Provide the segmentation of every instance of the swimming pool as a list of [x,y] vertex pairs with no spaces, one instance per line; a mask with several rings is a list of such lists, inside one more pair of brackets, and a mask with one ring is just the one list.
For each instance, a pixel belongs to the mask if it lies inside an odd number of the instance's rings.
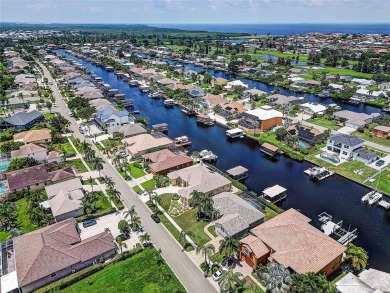
[[298,140],[297,143],[298,146],[306,149],[310,148],[310,145],[300,140]]
[[8,167],[10,163],[10,160],[2,160],[4,161],[0,161],[0,171],[5,171]]
[[259,209],[259,207],[254,203],[248,200],[245,201],[250,204],[252,206],[257,209]]
[[1,183],[0,184],[0,194],[3,194],[6,190],[7,192],[8,187],[7,189],[7,186]]

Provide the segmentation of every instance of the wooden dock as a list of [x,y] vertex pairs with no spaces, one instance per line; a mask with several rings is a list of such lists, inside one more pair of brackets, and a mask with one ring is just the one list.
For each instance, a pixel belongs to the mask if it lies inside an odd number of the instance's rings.
[[357,238],[358,234],[357,228],[351,231],[349,227],[348,230],[347,230],[342,227],[343,222],[342,220],[337,223],[336,223],[332,221],[332,217],[329,213],[324,212],[318,215],[319,219],[319,221],[323,223],[321,226],[322,231],[328,236],[332,237],[340,243],[346,246],[347,245],[352,242]]

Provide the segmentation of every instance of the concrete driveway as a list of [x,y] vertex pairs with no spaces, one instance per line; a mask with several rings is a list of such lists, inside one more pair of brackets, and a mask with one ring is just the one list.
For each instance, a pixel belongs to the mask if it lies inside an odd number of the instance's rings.
[[367,166],[377,170],[379,171],[379,170],[387,167],[388,165],[389,167],[390,161],[390,155],[387,155],[387,156],[380,159],[380,160],[384,160],[385,162],[385,164],[379,167],[375,165],[377,161],[374,162],[367,165]]
[[120,232],[118,228],[118,222],[123,219],[124,219],[122,212],[115,212],[117,213],[107,215],[99,218],[96,218],[97,224],[86,228],[83,227],[82,223],[79,223],[78,225],[80,229],[81,233],[80,234],[81,239],[85,239],[89,237],[93,236],[99,233],[104,232],[107,227],[111,232],[114,237],[114,238],[120,234]]
[[349,127],[345,126],[341,128],[336,131],[343,134],[349,135],[354,132],[356,131],[356,129]]

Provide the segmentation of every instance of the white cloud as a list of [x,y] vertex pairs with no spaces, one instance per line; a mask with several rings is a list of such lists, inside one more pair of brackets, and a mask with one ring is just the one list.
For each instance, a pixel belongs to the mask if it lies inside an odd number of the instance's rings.
[[28,8],[39,10],[55,9],[56,11],[58,8],[58,6],[52,1],[47,0],[45,1],[41,1],[33,3],[29,5],[28,4]]
[[103,11],[104,10],[100,7],[94,6],[90,8],[89,11],[89,12],[94,13],[99,13]]

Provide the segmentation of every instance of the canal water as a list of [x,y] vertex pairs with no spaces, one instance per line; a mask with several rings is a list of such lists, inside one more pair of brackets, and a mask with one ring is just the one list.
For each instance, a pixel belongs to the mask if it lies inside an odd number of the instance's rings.
[[[259,143],[247,138],[234,141],[227,140],[224,127],[217,126],[206,128],[197,125],[195,118],[189,118],[182,113],[179,107],[168,109],[164,107],[162,100],[153,100],[143,93],[136,87],[130,87],[127,82],[121,80],[112,72],[108,72],[103,68],[69,54],[62,50],[58,50],[59,54],[82,64],[121,93],[134,100],[135,109],[139,110],[142,116],[150,117],[150,125],[165,122],[169,125],[169,137],[175,137],[185,135],[189,136],[192,142],[192,150],[208,149],[218,155],[217,167],[223,171],[238,165],[242,165],[249,170],[249,177],[246,182],[248,189],[260,194],[264,188],[278,184],[288,189],[288,197],[281,207],[285,209],[292,208],[297,209],[312,219],[312,224],[319,228],[318,214],[325,211],[334,216],[335,221],[344,220],[345,228],[358,228],[359,234],[356,244],[363,247],[369,252],[369,262],[372,267],[390,272],[390,214],[375,206],[370,207],[361,203],[361,197],[369,191],[367,188],[339,176],[334,176],[320,182],[313,182],[302,172],[313,165],[306,162],[300,163],[282,156],[278,161],[271,161],[262,156],[259,151]],[[352,109],[362,112],[371,113],[374,109],[356,107]],[[250,83],[245,80],[251,87],[261,88],[258,84]]]

